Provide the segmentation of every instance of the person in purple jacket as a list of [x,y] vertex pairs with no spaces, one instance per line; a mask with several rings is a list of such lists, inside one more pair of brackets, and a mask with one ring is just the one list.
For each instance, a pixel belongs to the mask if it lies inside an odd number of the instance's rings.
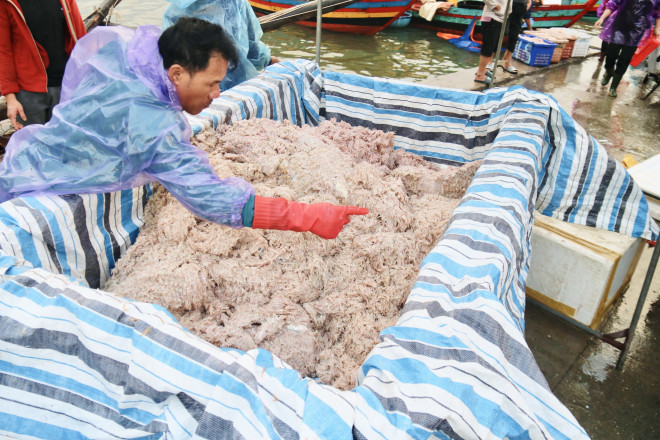
[[[604,61],[606,55],[607,47],[608,43],[604,40],[601,40],[601,47],[598,62],[600,63]],[[607,0],[602,0],[598,6],[596,14],[598,18],[600,18],[605,10],[607,4]]]
[[596,30],[601,29],[600,38],[607,43],[605,66],[605,73],[601,83],[604,87],[612,80],[609,90],[609,96],[613,97],[617,96],[616,90],[632,59],[638,45],[649,30],[653,32],[655,36],[660,36],[660,0],[608,0],[604,11],[594,26]]

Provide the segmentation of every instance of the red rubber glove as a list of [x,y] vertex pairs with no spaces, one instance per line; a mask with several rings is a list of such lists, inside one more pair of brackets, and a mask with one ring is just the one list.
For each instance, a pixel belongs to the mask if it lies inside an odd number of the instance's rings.
[[349,215],[366,215],[370,211],[366,208],[347,206],[338,206],[327,203],[306,204],[290,201],[283,198],[268,198],[255,196],[254,215],[252,228],[265,229],[288,230],[299,232],[309,231],[325,239],[334,239],[350,220]]

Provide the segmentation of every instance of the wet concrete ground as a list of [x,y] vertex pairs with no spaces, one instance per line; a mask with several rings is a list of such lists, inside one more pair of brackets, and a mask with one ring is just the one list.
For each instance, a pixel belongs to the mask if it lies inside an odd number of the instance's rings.
[[[660,269],[656,269],[623,370],[615,369],[621,351],[531,304],[527,304],[526,339],[553,392],[572,412],[590,436],[595,440],[634,439],[660,439]],[[592,42],[593,49],[587,58],[566,60],[549,68],[534,68],[515,62],[520,74],[513,75],[498,71],[495,86],[520,85],[550,94],[618,160],[629,154],[638,162],[660,153],[660,87],[645,100],[641,99],[648,93],[655,82],[651,79],[644,84],[645,70],[628,70],[618,89],[618,98],[607,96],[607,88],[600,85],[603,67],[595,55],[597,46]],[[628,328],[648,269],[653,249],[646,246],[628,289],[614,305],[598,331],[607,333]],[[484,86],[473,82],[473,69],[428,81],[437,85],[476,90]]]

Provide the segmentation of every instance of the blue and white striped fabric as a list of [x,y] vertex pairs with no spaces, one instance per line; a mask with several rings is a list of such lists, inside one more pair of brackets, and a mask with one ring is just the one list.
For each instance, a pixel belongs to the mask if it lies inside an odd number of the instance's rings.
[[[159,306],[131,301],[84,285],[57,273],[56,265],[32,267],[3,242],[0,261],[0,434],[18,438],[298,438],[575,439],[589,438],[563,404],[552,394],[526,343],[523,332],[524,288],[528,269],[531,231],[535,207],[573,221],[585,221],[646,238],[658,233],[639,190],[586,134],[547,96],[516,88],[479,93],[434,89],[328,72],[319,77],[315,64],[283,62],[274,78],[269,68],[263,91],[244,92],[260,86],[254,79],[230,97],[231,116],[218,117],[219,123],[260,114],[306,124],[325,116],[371,124],[397,132],[397,144],[441,162],[483,161],[441,240],[423,262],[416,283],[395,326],[383,330],[380,339],[358,372],[358,387],[344,392],[301,376],[265,350],[241,351],[215,347],[190,334]],[[424,102],[416,129],[412,113],[404,117],[400,109],[412,102]],[[281,96],[287,103],[286,119],[278,104]],[[266,98],[272,109],[255,111]],[[304,104],[289,106],[298,97]],[[48,214],[43,222],[55,222]]]
[[[396,81],[330,72],[323,74],[324,107],[320,113],[327,118],[334,118],[354,125],[394,132],[395,148],[403,148],[436,162],[452,164],[461,164],[484,158],[492,148],[494,139],[500,134],[502,124],[515,105],[526,106],[533,112],[541,104],[551,109],[544,125],[541,171],[536,209],[546,215],[573,223],[605,229],[636,237],[651,238],[657,236],[658,227],[648,214],[648,204],[640,189],[632,180],[621,164],[609,156],[601,145],[566,113],[551,96],[525,89],[519,86],[503,89],[494,89],[484,93],[425,87]],[[527,120],[514,125],[517,131],[513,136],[523,141],[533,127]]]
[[106,194],[22,197],[0,204],[0,249],[36,268],[43,268],[57,274],[64,274],[93,288],[103,287],[117,261],[134,242],[144,221],[143,209],[151,192],[149,185],[137,188]]

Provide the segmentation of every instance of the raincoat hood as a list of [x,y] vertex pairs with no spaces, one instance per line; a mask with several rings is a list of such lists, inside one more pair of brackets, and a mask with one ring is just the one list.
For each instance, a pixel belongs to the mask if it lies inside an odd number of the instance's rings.
[[[158,49],[158,39],[162,32],[158,27],[150,25],[139,27],[134,31],[119,26],[111,30],[100,27],[94,30],[91,37],[85,40],[86,44],[77,52],[77,56],[69,61],[77,67],[73,69],[69,69],[63,81],[61,99],[63,101],[67,100],[85,79],[87,73],[84,67],[87,62],[95,57],[103,57],[109,50],[109,45],[117,48],[121,48],[129,70],[123,70],[126,74],[130,70],[140,81],[160,101],[181,111],[180,102],[174,86],[170,80],[163,65],[163,60]],[[94,42],[88,41],[93,38]]]
[[174,86],[170,80],[164,67],[163,60],[158,49],[158,39],[161,33],[160,29],[155,26],[145,26],[137,29],[133,38],[128,44],[127,51],[127,59],[131,68],[145,85],[152,91],[156,97],[166,103],[169,103],[178,109],[181,109],[179,98]]

